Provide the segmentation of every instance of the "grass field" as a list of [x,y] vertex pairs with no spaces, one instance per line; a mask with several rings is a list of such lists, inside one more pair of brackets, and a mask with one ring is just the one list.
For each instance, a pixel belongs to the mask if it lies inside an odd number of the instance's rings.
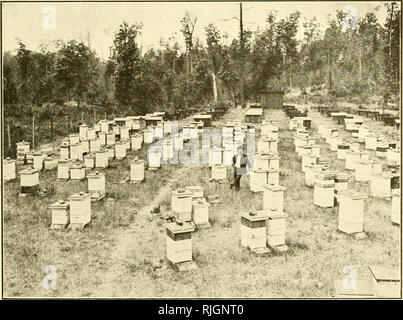
[[[276,120],[279,126],[280,184],[286,187],[284,209],[288,215],[286,241],[290,249],[286,254],[272,253],[266,256],[254,256],[240,245],[240,214],[245,211],[262,208],[262,196],[249,191],[249,177],[242,177],[240,193],[229,189],[229,183],[219,184],[207,181],[210,169],[206,166],[163,166],[160,170],[146,173],[145,182],[139,185],[114,184],[129,176],[128,160],[116,161],[106,170],[107,196],[103,201],[92,205],[92,222],[82,231],[49,231],[50,221],[49,205],[59,199],[65,199],[72,193],[86,189],[86,182],[57,182],[55,171],[42,173],[40,179],[41,187],[50,191],[46,198],[18,198],[18,181],[5,183],[4,212],[4,294],[10,297],[202,297],[328,297],[334,294],[333,280],[343,278],[343,266],[355,265],[360,278],[368,278],[367,264],[398,266],[400,259],[399,227],[390,223],[390,201],[370,198],[366,200],[364,226],[368,238],[361,241],[337,231],[337,214],[334,209],[321,209],[313,206],[313,190],[305,186],[301,165],[293,146],[292,132],[288,130],[288,119],[281,110],[266,110],[264,118]],[[205,196],[217,195],[222,203],[210,206],[211,228],[197,231],[193,235],[193,254],[198,270],[178,274],[165,260],[165,239],[164,216],[169,213],[171,190],[190,185],[204,186]],[[57,268],[57,290],[51,291],[42,288],[43,268],[49,264]],[[330,157],[332,169],[344,171],[344,162],[336,160],[335,153],[331,152],[322,139],[317,140],[322,146],[320,155]],[[232,109],[216,126],[230,119],[243,120],[243,109]],[[319,124],[328,120],[319,114],[311,112],[314,135]],[[368,184],[354,183],[351,177],[349,188],[369,193]],[[161,203],[161,214],[150,214],[150,208]],[[146,148],[138,156],[145,158]],[[349,136],[341,129],[341,135]],[[231,171],[227,173],[231,182]]]

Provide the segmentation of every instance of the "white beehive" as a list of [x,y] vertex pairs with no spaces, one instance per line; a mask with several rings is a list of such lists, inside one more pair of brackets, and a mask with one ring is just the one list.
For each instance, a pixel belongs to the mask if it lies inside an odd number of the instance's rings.
[[163,125],[159,123],[158,125],[154,127],[154,136],[155,140],[158,140],[163,138]]
[[285,245],[286,224],[286,220],[287,214],[281,211],[273,209],[269,209],[268,212],[268,219],[266,223],[266,229],[267,245],[270,247],[280,246]]
[[391,196],[391,184],[392,174],[388,173],[379,173],[377,174],[373,174],[371,177],[370,191],[370,195],[373,197],[387,198]]
[[20,153],[25,154],[29,152],[30,150],[30,143],[28,142],[23,141],[16,143],[17,154],[18,153]]
[[334,206],[334,181],[335,173],[323,171],[321,172],[317,171],[319,172],[315,172],[314,198],[314,205],[325,208]]
[[253,172],[250,173],[250,190],[253,192],[262,192],[264,191],[264,187],[268,182],[268,173],[269,175],[268,169],[264,169],[255,167]]
[[69,159],[60,159],[58,162],[58,167],[57,171],[58,179],[69,179],[70,177],[70,172],[71,160]]
[[87,138],[88,126],[84,124],[83,124],[79,126],[79,139],[82,140],[80,141],[87,140]]
[[144,137],[144,143],[147,144],[152,144],[154,141],[154,130],[153,128],[149,128],[143,131]]
[[75,162],[77,163],[73,163],[70,167],[70,179],[73,180],[81,180],[85,179],[85,165],[80,162]]
[[191,221],[192,219],[192,193],[182,189],[179,189],[179,190],[171,192],[171,209],[174,214],[176,219],[178,220],[185,221]]
[[106,138],[107,134],[104,132],[99,132],[98,134],[98,138],[100,142],[99,141],[100,145],[101,146],[105,146],[106,144]]
[[89,168],[91,169],[95,167],[95,155],[93,154],[89,154],[84,156],[84,162],[85,168]]
[[51,211],[51,222],[52,226],[58,225],[63,227],[67,226],[70,222],[69,211],[69,203],[68,203],[63,200],[59,200],[51,205],[49,207]]
[[261,138],[257,143],[258,152],[263,153],[269,153],[270,151],[270,140],[266,138]]
[[142,135],[138,133],[135,134],[130,136],[131,146],[131,150],[136,150],[136,151],[141,149],[143,140],[142,137]]
[[392,223],[399,224],[400,226],[401,214],[401,204],[400,189],[396,189],[392,191],[392,195],[391,214],[391,219]]
[[175,222],[166,224],[167,235],[166,239],[167,239],[166,247],[167,253],[167,259],[174,264],[192,261],[192,243],[191,234],[195,229],[191,223]]
[[129,127],[125,126],[120,126],[119,128],[120,132],[120,136],[121,140],[124,140],[129,139]]
[[111,160],[115,158],[115,145],[106,145],[105,148],[105,150],[107,154],[108,160]]
[[360,142],[365,142],[365,137],[370,134],[370,130],[367,126],[361,125],[358,130],[358,138]]
[[304,145],[296,147],[296,152],[297,150],[298,157],[301,157],[306,154],[311,154],[311,150],[312,150],[311,146],[307,145]]
[[379,266],[375,266],[369,265],[368,267],[370,271],[371,275],[372,283],[377,297],[382,298],[399,298],[401,294],[401,279],[400,268],[396,267],[397,268],[388,268]]
[[382,142],[378,141],[376,149],[376,154],[375,152],[376,157],[383,159],[386,159],[387,157],[387,152],[389,148],[389,144],[385,142]]
[[100,128],[101,132],[105,133],[109,131],[109,129],[108,120],[100,120],[99,123],[100,124]]
[[93,139],[89,140],[89,151],[90,153],[94,153],[100,150],[101,146],[101,142],[99,138],[95,138],[97,139]]
[[131,150],[130,149],[130,139],[124,139],[120,141],[124,142],[126,150],[127,151]]
[[117,141],[115,145],[115,155],[116,159],[121,160],[125,158],[126,156],[126,146],[124,141]]
[[95,167],[98,168],[107,168],[108,166],[109,159],[108,158],[108,154],[106,150],[101,150],[95,153]]
[[114,124],[112,128],[112,130],[115,134],[115,136],[119,136],[120,134],[120,129],[119,125],[115,124]]
[[97,171],[95,172],[87,175],[88,185],[88,192],[90,195],[92,200],[97,200],[101,199],[106,196],[105,195],[105,173],[104,173]]
[[389,149],[388,148],[386,157],[387,161],[393,162],[400,163],[400,156],[401,152],[400,149]]
[[374,174],[380,174],[382,171],[382,163],[377,161],[369,160],[360,160],[356,163],[355,170],[355,180],[361,182],[366,182],[371,180],[371,176]]
[[30,167],[26,169],[19,172],[20,178],[20,189],[21,193],[25,194],[28,193],[34,193],[38,191],[39,189],[39,171],[34,169]]
[[197,128],[193,127],[192,127],[190,128],[189,129],[189,139],[198,139],[198,132]]
[[243,213],[241,216],[241,224],[240,228],[241,236],[241,245],[248,248],[253,249],[266,248],[266,220],[268,219],[267,212],[263,210],[262,211]]
[[90,152],[90,147],[89,140],[87,139],[85,139],[80,142],[82,150],[83,155]]
[[100,132],[101,131],[101,127],[99,123],[95,123],[97,124],[94,124],[94,129],[96,133]]
[[233,159],[234,153],[232,148],[230,149],[224,147],[222,152],[223,154],[223,165],[228,166],[232,165],[233,163]]
[[336,174],[334,179],[335,183],[334,188],[335,188],[335,192],[336,194],[342,191],[347,191],[348,189],[348,185],[349,175],[344,173],[340,173],[342,172]]
[[344,143],[339,143],[337,147],[337,159],[340,160],[345,160],[346,158],[346,152],[349,151],[350,151],[350,146],[348,144]]
[[81,143],[72,143],[74,144],[70,144],[70,159],[75,160],[83,160],[83,155]]
[[91,199],[90,194],[82,192],[78,193],[75,193],[68,198],[69,202],[70,214],[70,225],[74,225],[76,224],[80,225],[84,225],[88,224],[91,220]]
[[43,159],[44,161],[43,154],[41,153],[37,152],[33,154],[33,167],[35,170],[39,170],[39,171],[43,169]]
[[70,158],[70,149],[69,145],[61,145],[60,148],[60,157],[61,159],[65,159]]
[[322,165],[317,165],[306,165],[305,168],[305,185],[309,187],[314,187],[314,177],[315,171],[320,170],[322,169]]
[[349,234],[363,232],[364,214],[364,201],[367,197],[365,194],[356,192],[351,190],[343,191],[338,194],[339,210],[338,225],[338,229],[341,231]]
[[177,150],[183,150],[183,136],[180,134],[176,134],[174,137],[174,149]]
[[192,220],[196,225],[197,226],[205,226],[209,225],[209,205],[204,198],[196,198],[198,199],[193,199],[192,204]]
[[144,164],[144,160],[134,159],[130,161],[130,178],[131,182],[142,182],[144,179],[144,170],[145,166]]
[[369,150],[373,150],[375,151],[377,146],[378,140],[378,136],[374,135],[367,135],[365,138],[365,148]]
[[163,124],[163,131],[165,135],[170,134],[171,134],[171,121],[164,121]]
[[333,138],[329,139],[330,149],[332,151],[337,152],[338,148],[338,145],[342,143],[342,139],[341,139],[337,137],[331,137]]
[[3,177],[5,181],[8,181],[16,179],[16,161],[9,158],[3,160]]
[[356,162],[358,162],[359,161],[361,157],[361,153],[350,150],[345,153],[346,157],[345,160],[346,160],[345,164],[345,168],[348,170],[355,170]]
[[78,134],[70,134],[69,137],[70,141],[70,145],[73,144],[78,144],[80,142],[80,138]]
[[173,143],[169,138],[165,138],[163,141],[162,152],[162,161],[165,163],[167,163],[172,160],[172,159],[174,155],[174,148]]
[[151,147],[148,151],[148,168],[152,170],[160,168],[161,164],[161,151],[159,147],[154,147],[156,148]]
[[115,145],[116,140],[116,136],[115,132],[111,131],[112,132],[107,132],[106,135],[106,144],[109,145]]
[[274,168],[270,168],[268,169],[267,184],[271,184],[278,185],[279,183],[279,170]]
[[211,167],[211,175],[212,179],[217,180],[223,180],[227,178],[227,169],[225,166],[221,165],[215,165]]
[[277,184],[278,185],[272,184],[266,184],[263,189],[264,190],[263,197],[263,209],[265,210],[269,210],[274,209],[279,211],[282,212],[284,208],[284,192],[286,188]]
[[221,165],[222,163],[222,152],[223,154],[222,148],[217,147],[213,146],[213,148],[210,148],[209,153],[209,166],[216,165]]

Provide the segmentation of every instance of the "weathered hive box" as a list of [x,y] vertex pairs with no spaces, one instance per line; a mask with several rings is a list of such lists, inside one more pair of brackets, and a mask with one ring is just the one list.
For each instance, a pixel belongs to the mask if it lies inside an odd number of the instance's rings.
[[69,179],[70,177],[70,172],[71,160],[69,159],[60,159],[58,162],[58,167],[57,171],[58,179]]
[[264,190],[264,185],[268,184],[268,179],[269,171],[270,170],[266,169],[255,167],[253,172],[250,173],[250,190],[253,192],[263,192]]
[[335,187],[335,193],[337,194],[342,191],[347,191],[348,189],[348,185],[349,175],[344,173],[339,172],[339,173],[336,174],[334,179],[335,183],[334,189]]
[[88,193],[90,194],[91,200],[95,200],[93,201],[99,200],[105,197],[105,192],[106,194],[105,187],[105,173],[99,172],[97,171],[95,172],[87,175],[88,185]]
[[99,132],[98,134],[98,138],[100,142],[100,146],[104,146],[106,145],[106,141],[107,133],[103,132]]
[[177,220],[186,221],[191,221],[192,219],[192,193],[185,191],[187,190],[180,189],[179,190],[171,192],[171,208]]
[[345,168],[348,170],[355,170],[356,165],[356,161],[357,162],[360,160],[361,154],[360,152],[355,152],[351,150],[346,152],[346,156],[345,160],[346,160],[345,164]]
[[44,166],[45,170],[52,170],[57,168],[58,164],[58,160],[55,158],[51,156],[50,156],[44,159]]
[[174,146],[175,150],[183,150],[183,138],[181,134],[176,134],[174,137]]
[[115,145],[106,145],[105,149],[107,156],[108,160],[111,160],[115,158]]
[[117,141],[115,145],[115,155],[116,159],[121,160],[125,158],[126,156],[126,146],[124,141]]
[[391,219],[392,223],[399,224],[400,226],[401,214],[401,204],[400,189],[396,189],[392,191],[392,195],[391,214]]
[[43,160],[44,162],[43,154],[38,152],[35,152],[33,155],[33,167],[35,170],[39,170],[39,171],[43,169]]
[[144,160],[134,159],[130,161],[130,178],[131,182],[142,182],[144,179],[144,168],[145,170]]
[[154,129],[150,128],[147,129],[143,131],[144,139],[144,143],[147,144],[152,144],[154,141]]
[[20,192],[23,194],[33,194],[39,191],[39,171],[32,168],[28,168],[19,172],[20,178]]
[[314,196],[314,204],[320,207],[328,208],[334,206],[334,181],[335,173],[326,171],[319,172],[315,172]]
[[192,241],[191,237],[192,233],[195,229],[192,224],[188,223],[178,222],[174,222],[166,224],[167,235],[166,239],[167,239],[166,247],[167,253],[167,259],[174,264],[192,261]]
[[82,153],[85,154],[90,152],[90,144],[88,139],[85,139],[80,142],[82,150]]
[[394,268],[387,268],[379,266],[368,265],[371,275],[372,281],[375,292],[378,297],[385,298],[399,298],[401,293],[401,282],[400,271],[398,267]]
[[65,227],[70,223],[69,210],[69,203],[68,203],[63,200],[59,200],[51,205],[49,207],[51,211],[51,228],[60,227],[64,228]]
[[316,165],[306,165],[305,168],[305,185],[309,187],[314,187],[314,183],[315,179],[314,178],[315,172],[319,170],[322,171],[323,166],[315,164]]
[[185,189],[186,191],[191,193],[192,194],[192,198],[195,199],[200,198],[204,198],[204,191],[203,187],[199,186],[187,186],[189,187],[185,187]]
[[8,181],[16,179],[16,161],[9,158],[3,160],[3,175],[4,181]]
[[[32,151],[28,152],[25,156],[25,163],[28,164],[33,165],[33,152]],[[45,154],[44,157],[46,156]]]
[[78,193],[75,193],[68,198],[69,202],[70,212],[70,225],[79,225],[84,226],[91,221],[91,199],[90,194],[82,192]]
[[365,142],[365,137],[370,134],[370,130],[367,126],[361,125],[358,130],[358,138],[360,142]]
[[143,138],[142,134],[137,133],[137,134],[132,135],[130,136],[131,146],[131,150],[140,150],[142,146]]
[[378,136],[374,135],[367,135],[365,138],[365,148],[369,150],[373,150],[375,151],[377,146],[378,140]]
[[120,136],[121,140],[124,140],[129,139],[129,130],[130,128],[126,126],[120,126],[119,128],[120,132]]
[[113,132],[107,132],[106,135],[106,144],[109,145],[115,145],[116,140],[116,136],[115,132],[111,131]]
[[81,180],[85,179],[85,165],[80,162],[75,162],[77,163],[73,163],[70,168],[70,179],[73,180]]
[[222,157],[223,159],[223,165],[228,166],[232,166],[233,162],[234,151],[233,150],[232,146],[231,144],[231,148],[227,148],[225,144],[224,147],[222,151],[223,155]]
[[376,150],[376,154],[375,152],[376,157],[383,159],[386,159],[387,157],[387,152],[389,148],[389,147],[388,143],[384,142],[378,142],[377,145]]
[[89,140],[89,151],[90,153],[94,153],[100,150],[101,146],[101,142],[99,138],[95,138],[97,139],[93,139]]
[[317,162],[317,156],[310,154],[306,154],[302,155],[302,172],[306,173],[306,169],[307,165],[315,165]]
[[130,139],[123,139],[120,141],[124,142],[126,150],[127,151],[129,151],[131,147],[129,146],[131,146]]
[[371,176],[370,193],[372,197],[387,198],[391,197],[391,180],[393,176],[392,174],[388,173],[380,173],[378,174],[374,174]]
[[80,138],[78,134],[71,134],[69,135],[70,145],[73,144],[78,144],[80,142]]
[[267,184],[271,184],[278,185],[279,183],[279,170],[274,168],[270,168],[268,169]]
[[301,146],[297,146],[296,149],[298,156],[299,157],[301,157],[306,154],[310,154],[312,149],[311,146],[307,145],[303,145]]
[[154,127],[154,136],[156,140],[162,139],[164,134],[163,133],[163,126],[162,124],[158,124],[158,125]]
[[196,139],[200,138],[198,136],[198,131],[196,127],[193,127],[189,128],[189,139]]
[[156,148],[151,147],[148,151],[148,159],[149,165],[148,163],[148,168],[152,170],[156,170],[156,169],[160,168],[161,164],[161,151],[159,147],[154,147]]
[[377,161],[369,160],[360,160],[356,162],[355,171],[355,180],[361,182],[366,182],[371,180],[371,176],[374,174],[380,174],[382,171],[382,163]]
[[270,151],[270,140],[267,138],[261,138],[258,142],[257,144],[258,152],[263,153],[269,153]]
[[256,153],[254,159],[254,168],[259,168],[266,169],[270,168],[279,169],[279,156],[273,153]]
[[241,245],[248,248],[252,250],[266,247],[266,221],[268,218],[267,212],[263,210],[262,211],[243,213],[241,216],[241,224],[240,228],[241,234]]
[[28,142],[23,141],[16,143],[16,147],[17,153],[21,153],[25,154],[29,152],[30,150],[30,143]]
[[70,158],[73,160],[78,160],[82,161],[83,159],[83,154],[82,147],[81,143],[72,143],[74,144],[70,144]]
[[100,124],[100,128],[101,132],[105,133],[109,131],[109,129],[108,120],[100,120],[99,123]]
[[360,144],[357,142],[352,142],[350,145],[350,150],[354,152],[360,152]]
[[89,154],[84,156],[84,162],[85,168],[89,168],[91,169],[95,167],[95,155],[93,154]]
[[60,148],[60,158],[65,159],[70,158],[70,149],[69,145],[61,145]]
[[95,164],[96,168],[106,168],[108,167],[108,163],[109,159],[108,158],[108,154],[106,150],[101,150],[95,153]]
[[345,143],[341,143],[337,145],[337,159],[340,160],[345,160],[346,158],[346,152],[349,151],[350,151],[350,145],[349,145]]
[[269,209],[268,212],[268,218],[266,228],[267,244],[269,247],[273,247],[285,245],[286,221],[287,214],[281,211],[273,209]]
[[168,161],[172,161],[172,160],[174,156],[174,147],[172,139],[166,138],[163,140],[162,153],[162,159],[164,163],[167,163]]
[[345,280],[335,280],[334,283],[335,291],[335,295],[337,298],[358,299],[369,299],[375,297],[374,289],[371,280],[364,280],[358,279],[354,281],[355,285],[347,286],[343,284]]
[[200,198],[194,199],[193,198],[192,205],[192,220],[198,227],[201,226],[209,226],[209,208],[210,204],[203,198],[198,197]]
[[222,155],[223,151],[222,148],[217,147],[213,146],[213,148],[210,148],[209,151],[209,166],[216,165],[221,165],[222,163]]
[[263,209],[265,210],[269,210],[274,209],[279,211],[282,212],[284,208],[284,192],[286,188],[277,184],[267,184],[262,188],[264,189],[263,198]]
[[338,229],[343,232],[350,234],[363,232],[364,214],[364,200],[368,197],[364,194],[350,190],[347,191],[343,191],[338,194],[339,210],[338,225]]
[[217,180],[223,180],[227,178],[227,170],[225,166],[221,165],[213,165],[211,168],[211,173],[212,179]]
[[114,124],[116,125],[113,125],[112,130],[118,138],[119,140],[120,138],[120,128],[118,124]]
[[84,124],[83,124],[79,126],[79,139],[82,141],[87,139],[88,126]]

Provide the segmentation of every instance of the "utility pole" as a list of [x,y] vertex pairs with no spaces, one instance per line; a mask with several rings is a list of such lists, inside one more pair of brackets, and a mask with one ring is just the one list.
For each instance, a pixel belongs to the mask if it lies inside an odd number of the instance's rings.
[[240,20],[239,18],[240,24],[240,58],[241,62],[240,73],[240,90],[241,102],[242,108],[245,104],[244,93],[244,42],[243,23],[243,15],[242,2],[240,2]]

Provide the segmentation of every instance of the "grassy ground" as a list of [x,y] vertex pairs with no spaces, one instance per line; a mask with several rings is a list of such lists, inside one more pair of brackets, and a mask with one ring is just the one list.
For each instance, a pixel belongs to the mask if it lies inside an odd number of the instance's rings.
[[[205,166],[164,166],[156,172],[146,172],[146,180],[142,185],[112,184],[128,177],[128,160],[113,162],[113,167],[107,170],[107,196],[115,199],[108,208],[105,201],[93,205],[91,224],[82,231],[52,231],[48,229],[50,222],[49,204],[86,188],[85,182],[57,182],[55,171],[41,175],[41,187],[52,191],[45,199],[17,198],[18,182],[10,182],[5,185],[4,222],[4,288],[6,296],[23,296],[96,297],[104,296],[127,297],[327,297],[333,294],[333,281],[344,276],[342,272],[344,265],[355,265],[360,278],[367,278],[367,264],[380,264],[388,266],[399,266],[399,228],[390,223],[390,201],[369,198],[366,202],[364,229],[368,236],[365,241],[337,232],[337,214],[334,209],[315,208],[313,204],[313,189],[305,187],[301,164],[293,147],[292,132],[288,131],[288,120],[282,110],[265,111],[265,118],[275,120],[279,123],[280,180],[280,184],[286,186],[284,209],[288,213],[286,242],[290,249],[286,254],[272,254],[262,257],[254,256],[240,245],[240,213],[262,207],[262,196],[249,191],[249,178],[242,177],[240,193],[230,190],[228,183],[219,184],[208,182],[209,168]],[[199,268],[195,271],[178,274],[165,261],[165,244],[164,215],[169,213],[170,201],[169,191],[189,185],[202,185],[206,195],[217,195],[221,201],[210,208],[211,228],[197,231],[192,235],[194,260]],[[42,289],[43,269],[46,265],[56,266],[58,275],[58,287],[55,292]],[[321,155],[331,158],[331,167],[344,171],[344,162],[335,160],[335,154],[324,145],[324,140],[317,140],[322,144]],[[242,119],[243,110],[230,111],[218,125],[229,119]],[[314,133],[318,124],[327,120],[322,116],[311,112]],[[368,185],[351,181],[351,188],[368,192]],[[162,205],[161,214],[149,214],[149,208],[158,203]],[[140,157],[145,155],[144,149]]]

